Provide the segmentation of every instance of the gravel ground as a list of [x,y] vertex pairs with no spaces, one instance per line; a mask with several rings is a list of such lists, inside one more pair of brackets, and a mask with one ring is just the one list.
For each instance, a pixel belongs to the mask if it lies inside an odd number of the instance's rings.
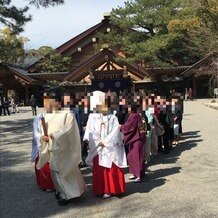
[[[82,171],[85,181],[88,186],[88,191],[81,197],[77,199],[73,199],[67,206],[62,207],[58,205],[54,197],[54,193],[47,193],[38,189],[35,182],[34,165],[30,161],[31,145],[32,123],[33,118],[30,107],[20,107],[20,114],[14,114],[10,116],[0,116],[0,168],[1,172],[0,177],[0,217],[7,217],[105,217],[174,217],[218,217],[218,160],[217,156],[218,152],[218,110],[205,106],[205,104],[210,102],[210,99],[200,99],[202,100],[189,101],[185,102],[185,107],[183,121],[183,129],[184,133],[178,146],[174,147],[170,154],[160,154],[157,159],[152,159],[147,168],[146,173],[146,178],[144,182],[136,184],[129,181],[128,169],[125,169],[126,185],[126,193],[122,196],[105,199],[94,197],[91,192],[91,171],[87,168],[83,168]],[[43,110],[39,107],[38,112]]]

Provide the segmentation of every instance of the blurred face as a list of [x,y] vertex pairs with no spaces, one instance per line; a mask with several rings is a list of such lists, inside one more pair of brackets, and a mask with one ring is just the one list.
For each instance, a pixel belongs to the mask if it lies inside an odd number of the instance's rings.
[[99,113],[105,114],[108,113],[108,108],[106,104],[105,103],[101,103],[103,104],[96,105],[96,112]]
[[46,113],[52,113],[54,111],[59,111],[61,108],[61,103],[58,101],[52,98],[44,98],[44,109]]
[[44,105],[44,109],[46,113],[51,113],[52,112],[53,104],[51,100],[53,99],[48,98],[44,98],[43,105]]

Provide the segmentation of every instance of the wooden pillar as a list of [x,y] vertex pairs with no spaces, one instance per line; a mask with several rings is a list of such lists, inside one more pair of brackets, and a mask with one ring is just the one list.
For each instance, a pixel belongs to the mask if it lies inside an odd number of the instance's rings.
[[197,97],[197,93],[198,95],[197,90],[197,82],[195,77],[193,77],[193,93],[194,97]]
[[24,104],[25,106],[29,105],[29,94],[28,96],[29,93],[28,86],[29,85],[25,84],[25,100]]
[[3,97],[8,97],[8,88],[7,87],[3,87]]
[[163,93],[162,84],[162,80],[161,75],[155,75],[156,85],[156,89],[157,93],[155,94],[162,95],[163,95],[162,91]]

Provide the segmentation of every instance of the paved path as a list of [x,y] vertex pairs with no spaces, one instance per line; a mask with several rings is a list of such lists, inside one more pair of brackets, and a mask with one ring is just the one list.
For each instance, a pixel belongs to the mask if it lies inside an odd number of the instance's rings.
[[36,186],[35,181],[34,166],[30,161],[31,144],[32,122],[33,118],[29,107],[20,108],[20,113],[13,115],[0,117],[0,137],[1,142],[0,151],[0,164],[1,169],[0,180],[0,217],[7,217],[95,217],[174,217],[218,217],[218,150],[218,110],[207,107],[203,103],[210,100],[198,100],[190,102],[185,102],[185,112],[183,122],[183,128],[184,132],[181,143],[172,150],[170,154],[160,154],[158,158],[152,160],[149,165],[146,174],[146,181],[137,185],[127,180],[129,175],[126,171],[126,191],[125,195],[104,200],[93,196],[91,192],[91,174],[89,169],[83,168],[82,172],[85,180],[88,185],[88,190],[81,198],[75,199],[66,206],[62,207],[58,206],[53,193],[47,193],[39,190]]

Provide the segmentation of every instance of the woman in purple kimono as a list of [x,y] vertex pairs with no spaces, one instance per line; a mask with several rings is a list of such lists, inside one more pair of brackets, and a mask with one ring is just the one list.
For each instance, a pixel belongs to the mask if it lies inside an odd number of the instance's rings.
[[145,132],[141,130],[143,125],[142,120],[142,116],[138,113],[137,112],[137,108],[133,107],[129,116],[127,120],[120,128],[124,136],[124,141],[129,147],[129,152],[127,156],[127,158],[129,166],[129,172],[133,175],[129,177],[130,180],[134,179],[134,182],[141,182],[141,181],[145,176],[145,159],[144,161],[145,153],[144,149],[145,137]]

